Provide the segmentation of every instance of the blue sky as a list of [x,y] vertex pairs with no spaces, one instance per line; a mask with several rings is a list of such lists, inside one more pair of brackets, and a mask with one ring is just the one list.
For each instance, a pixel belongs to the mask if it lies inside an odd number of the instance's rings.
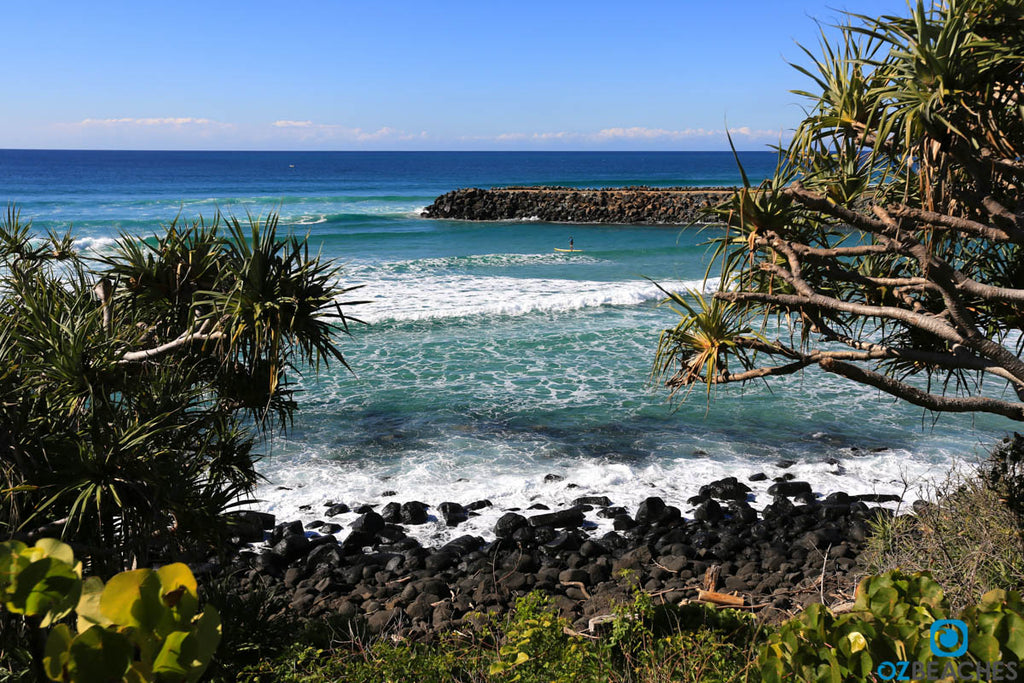
[[1,88],[6,102],[0,110],[0,148],[345,150],[349,149],[616,150],[726,150],[726,125],[741,149],[764,149],[800,121],[799,98],[787,91],[806,82],[786,61],[807,61],[795,43],[816,44],[818,27],[814,20],[835,21],[842,9],[871,15],[906,13],[905,0],[849,0],[825,6],[804,0],[652,1],[388,2],[336,2],[329,0],[222,2],[27,2],[6,4]]

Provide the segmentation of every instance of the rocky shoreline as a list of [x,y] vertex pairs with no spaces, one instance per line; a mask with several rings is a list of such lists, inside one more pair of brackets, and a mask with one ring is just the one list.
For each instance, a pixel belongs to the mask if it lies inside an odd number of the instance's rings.
[[[379,510],[363,505],[347,530],[329,521],[276,523],[273,515],[257,512],[236,513],[237,544],[245,544],[225,572],[238,592],[267,591],[279,598],[293,618],[314,619],[333,615],[349,621],[355,631],[373,634],[396,633],[411,639],[427,639],[439,632],[473,625],[480,615],[509,611],[516,599],[535,589],[549,595],[563,616],[580,632],[595,632],[617,605],[629,603],[634,589],[641,588],[666,605],[699,598],[702,589],[731,595],[747,609],[788,614],[810,602],[845,600],[863,569],[859,564],[873,517],[893,512],[873,505],[899,499],[894,496],[814,495],[810,485],[783,475],[767,490],[773,501],[757,512],[750,488],[733,476],[706,484],[688,503],[695,506],[689,518],[658,497],[649,497],[631,512],[603,496],[584,496],[565,509],[507,510],[494,525],[494,541],[467,534],[438,547],[426,547],[406,533],[407,527],[426,523],[431,513],[455,527],[491,502],[443,503],[433,510],[421,502],[390,503]],[[600,535],[593,533],[595,516],[613,520],[614,530]],[[325,519],[350,512],[345,504],[335,503],[323,510]]]
[[458,189],[440,196],[421,213],[426,218],[484,221],[513,220],[531,220],[547,222],[572,223],[686,225],[708,221],[705,210],[726,198],[733,188],[687,188],[681,187],[661,188],[635,187],[591,189],[564,187],[504,187],[487,189],[473,188]]

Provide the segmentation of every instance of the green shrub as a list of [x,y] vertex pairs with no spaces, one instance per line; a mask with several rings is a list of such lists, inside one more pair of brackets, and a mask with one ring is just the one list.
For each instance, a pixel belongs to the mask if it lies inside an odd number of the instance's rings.
[[298,372],[331,361],[344,362],[335,333],[347,329],[339,303],[338,268],[310,253],[303,239],[278,234],[277,217],[251,218],[248,226],[217,216],[212,222],[172,223],[163,234],[146,240],[124,235],[106,255],[89,259],[76,251],[70,233],[40,238],[12,207],[0,227],[0,538],[61,520],[52,533],[94,551],[85,559],[92,572],[108,575],[125,568],[149,565],[152,557],[181,557],[181,551],[219,549],[230,532],[221,515],[255,487],[254,450],[259,440],[287,426],[296,406],[293,385]]
[[[42,657],[42,668],[49,680],[71,682],[123,680],[127,681],[196,682],[209,664],[220,639],[220,622],[217,610],[208,604],[200,614],[196,580],[187,566],[178,562],[156,570],[142,569],[117,574],[105,584],[95,576],[82,580],[82,562],[76,562],[71,547],[52,539],[39,540],[32,548],[15,541],[0,544],[0,605],[9,612],[25,616],[32,631],[49,628]],[[74,613],[77,619],[74,630],[64,621]]]
[[[883,662],[938,662],[941,668],[954,660],[932,653],[932,623],[948,618],[949,608],[941,587],[926,573],[906,574],[891,572],[864,579],[859,586],[853,611],[837,616],[821,604],[811,605],[798,617],[787,622],[769,638],[757,660],[764,682],[873,680]],[[1018,593],[996,590],[986,594],[979,604],[965,610],[961,616],[969,635],[969,648],[965,656],[972,662],[1018,662],[1024,654],[1024,606]]]
[[614,619],[601,636],[575,633],[546,597],[534,592],[518,601],[515,610],[506,616],[481,616],[457,631],[441,634],[430,643],[413,643],[382,637],[374,643],[349,642],[335,644],[335,649],[312,647],[297,641],[291,648],[238,668],[231,680],[247,683],[283,682],[292,683],[406,681],[481,681],[535,683],[570,680],[574,683],[744,681],[761,632],[750,615],[692,605],[681,608],[654,605],[650,595],[639,593],[633,603],[619,607]]
[[497,680],[522,681],[543,681],[608,680],[610,676],[605,662],[591,649],[587,648],[583,638],[573,637],[566,633],[569,623],[558,615],[547,599],[536,592],[517,600],[514,613],[507,623],[503,636],[504,641],[498,651],[499,657],[489,666],[489,673]]
[[954,471],[943,485],[936,488],[927,504],[917,505],[911,514],[876,518],[868,544],[866,559],[869,572],[877,574],[896,569],[909,572],[928,571],[945,589],[945,595],[956,612],[977,602],[985,592],[998,588],[1012,590],[1024,588],[1024,539],[1017,515],[1005,503],[1006,491],[996,487],[998,480],[974,474],[967,475]]

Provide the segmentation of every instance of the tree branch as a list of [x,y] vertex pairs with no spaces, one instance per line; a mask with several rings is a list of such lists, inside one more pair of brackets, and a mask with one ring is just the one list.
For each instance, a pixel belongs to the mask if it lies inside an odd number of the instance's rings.
[[790,309],[809,307],[849,313],[867,317],[897,320],[922,330],[954,344],[966,342],[965,338],[951,326],[941,322],[936,316],[922,314],[891,306],[875,306],[844,301],[819,294],[811,296],[772,294],[758,292],[727,291],[714,294],[723,301],[737,302],[750,301],[780,305]]
[[199,342],[217,341],[225,339],[227,335],[223,332],[218,331],[206,334],[198,332],[189,334],[184,334],[173,340],[157,347],[126,353],[118,360],[118,364],[127,364],[146,360],[162,356],[186,345]]
[[890,246],[883,244],[868,244],[851,247],[816,248],[800,243],[790,242],[792,249],[798,254],[811,256],[819,258],[852,257],[879,254],[891,253],[892,249]]
[[922,407],[938,412],[985,412],[1000,415],[1018,421],[1024,421],[1024,404],[983,397],[949,397],[932,394],[890,377],[869,371],[852,364],[824,357],[818,364],[822,369],[860,383],[869,385],[896,397]]
[[929,224],[933,227],[938,226],[980,237],[996,242],[1004,242],[1013,241],[1019,243],[1024,243],[1024,235],[1016,233],[1009,233],[1001,229],[992,227],[966,218],[951,216],[921,209],[910,207],[902,204],[898,204],[892,207],[891,212],[894,217],[904,219],[916,224],[925,223]]

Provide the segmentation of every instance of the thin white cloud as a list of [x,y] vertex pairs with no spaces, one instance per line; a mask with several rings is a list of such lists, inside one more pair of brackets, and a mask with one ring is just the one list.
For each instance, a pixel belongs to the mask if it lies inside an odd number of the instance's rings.
[[278,120],[270,124],[275,128],[290,132],[300,140],[347,141],[364,142],[389,141],[407,141],[419,139],[426,139],[430,136],[424,131],[418,134],[413,134],[387,126],[383,126],[374,130],[368,130],[357,127],[345,127],[340,125],[319,123],[307,120]]
[[[624,128],[623,127],[601,129],[593,138],[610,140],[614,139],[647,140],[681,140],[724,136],[726,131],[721,129],[690,128],[679,130],[671,130],[660,128],[636,127]],[[748,126],[729,128],[729,133],[735,136],[755,137],[778,136],[779,131],[763,130],[753,130]]]
[[103,119],[87,118],[77,123],[71,125],[83,128],[118,128],[133,127],[156,128],[205,128],[209,127],[222,128],[230,128],[234,125],[206,118],[188,117],[151,117],[145,118],[123,117],[121,118],[107,118]]
[[[573,132],[567,131],[526,133],[522,132],[503,133],[495,135],[464,136],[458,139],[468,142],[492,141],[502,143],[518,143],[531,142],[544,143],[559,142],[609,144],[619,141],[650,142],[675,142],[679,141],[726,138],[726,129],[689,128],[676,130],[638,126],[632,127],[611,127],[592,132]],[[728,132],[734,137],[757,139],[776,139],[780,136],[781,130],[753,129],[747,126],[729,128]]]
[[313,122],[308,120],[303,121],[285,120],[279,120],[272,123],[273,127],[284,128],[310,128],[314,126]]

